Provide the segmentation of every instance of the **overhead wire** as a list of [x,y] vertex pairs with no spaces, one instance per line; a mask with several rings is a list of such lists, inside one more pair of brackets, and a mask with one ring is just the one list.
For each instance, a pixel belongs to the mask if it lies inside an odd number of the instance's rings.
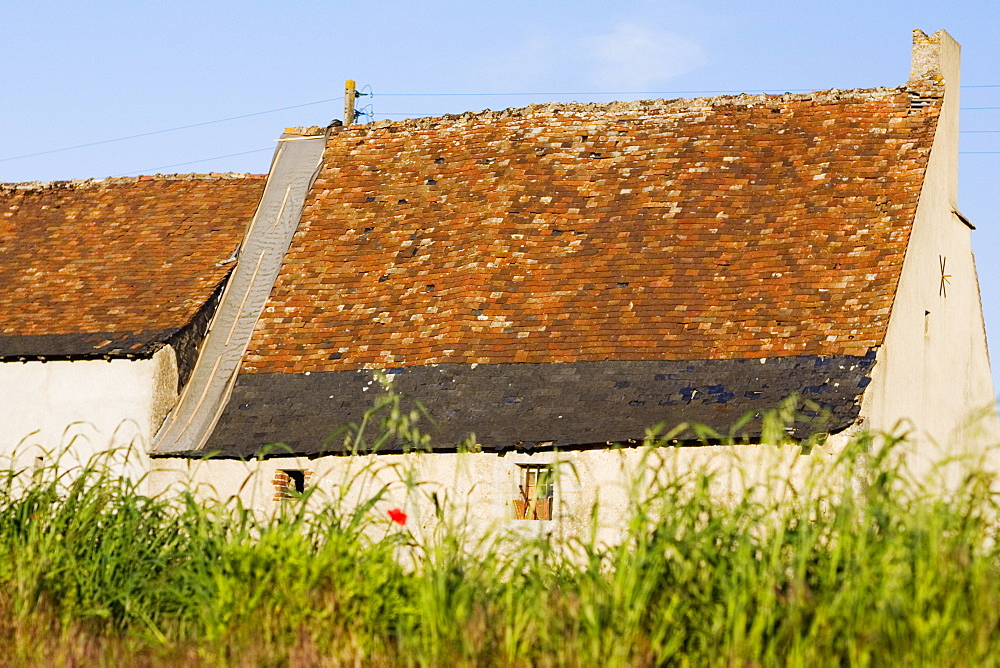
[[[556,96],[577,95],[597,96],[602,95],[671,95],[721,93],[765,93],[781,90],[776,88],[769,89],[725,90],[646,91],[562,92],[501,92],[479,93],[379,93],[379,97],[482,97],[552,95]],[[784,92],[807,92],[813,89],[784,89]]]
[[[321,100],[244,114],[113,138],[30,153],[0,158],[0,162],[5,162],[91,147],[227,122],[338,101],[339,97]],[[550,95],[555,96],[577,95],[586,96],[617,95],[673,95],[719,93],[756,93],[771,92],[781,90],[776,88],[771,89],[727,90],[647,91],[532,92],[456,93],[380,93],[379,97],[489,97]],[[271,149],[258,149],[250,151],[163,166],[155,169],[163,169],[258,152]],[[393,116],[416,117],[427,115],[428,112],[379,112],[379,116]],[[1000,88],[1000,84],[966,84],[960,88]],[[1000,110],[1000,107],[961,107],[962,110]],[[1000,130],[963,130],[962,133],[1000,133]],[[370,112],[364,115],[374,118],[374,114],[370,104],[365,110]],[[784,92],[804,92],[812,89],[789,89]],[[976,153],[996,153],[990,151]]]
[[225,155],[178,163],[152,168],[137,170],[115,175],[117,177],[127,176],[153,172],[157,172],[158,170],[201,163],[221,159],[246,155],[268,151],[274,151],[273,146],[264,148]]
[[[379,97],[456,97],[550,95],[664,95],[691,94],[704,94],[711,93],[724,94],[787,92],[811,92],[816,89],[786,89],[778,87],[736,90],[732,89],[647,91],[602,91],[564,92],[541,91],[533,92],[487,92],[465,93],[379,93]],[[960,88],[1000,88],[1000,84],[989,84],[987,85],[961,85]]]
[[0,158],[0,162],[4,162],[89,147],[177,131],[221,123],[299,108],[332,102],[335,98],[257,112],[197,123],[146,132],[127,136],[108,139],[82,144],[15,156]]

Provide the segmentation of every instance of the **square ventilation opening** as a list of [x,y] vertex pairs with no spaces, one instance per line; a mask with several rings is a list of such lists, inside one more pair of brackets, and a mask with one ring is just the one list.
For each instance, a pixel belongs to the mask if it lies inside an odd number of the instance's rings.
[[294,498],[304,493],[308,477],[308,472],[301,469],[281,469],[276,471],[273,479],[273,483],[275,491],[275,499],[289,499]]

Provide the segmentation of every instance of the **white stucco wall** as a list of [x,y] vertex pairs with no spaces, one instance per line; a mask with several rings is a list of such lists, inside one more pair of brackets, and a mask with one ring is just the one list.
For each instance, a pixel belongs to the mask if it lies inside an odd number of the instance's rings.
[[147,448],[155,431],[176,400],[178,378],[174,350],[168,346],[156,352],[150,360],[0,362],[0,468],[30,469],[39,464],[51,465],[58,459],[60,467],[71,467],[86,463],[97,453],[114,452],[115,468],[139,480],[148,469]]
[[[761,493],[774,500],[793,492],[779,481],[790,480],[799,492],[809,484],[838,486],[844,479],[832,468],[848,437],[842,434],[807,452],[797,445],[780,446],[754,445],[602,449],[559,453],[426,453],[398,455],[280,458],[247,462],[228,460],[152,459],[149,493],[173,495],[180,489],[194,489],[198,498],[232,502],[237,499],[263,517],[279,511],[282,501],[275,499],[274,473],[278,470],[298,469],[308,472],[308,483],[317,487],[310,501],[316,508],[342,497],[348,509],[374,496],[385,484],[389,489],[377,509],[401,508],[410,515],[409,527],[419,535],[437,526],[433,494],[452,520],[467,518],[473,532],[499,529],[520,532],[557,531],[579,536],[590,536],[593,504],[598,503],[597,538],[607,543],[618,542],[627,526],[636,492],[648,494],[652,486],[640,476],[682,476],[691,484],[697,471],[715,472],[711,492],[716,499],[735,501],[750,485],[763,485]],[[557,468],[554,521],[515,519],[514,499],[518,497],[521,464],[550,464]]]
[[[947,458],[990,456],[991,466],[1000,471],[993,446],[998,442],[998,427],[977,276],[971,248],[971,231],[957,215],[959,115],[959,45],[945,33],[940,33],[940,54],[924,53],[924,62],[933,56],[945,78],[946,90],[943,106],[883,347],[878,351],[873,380],[865,394],[861,413],[866,428],[875,431],[907,431],[920,445],[909,466],[917,476],[926,476],[936,464]],[[941,291],[941,258],[946,258],[946,291]]]

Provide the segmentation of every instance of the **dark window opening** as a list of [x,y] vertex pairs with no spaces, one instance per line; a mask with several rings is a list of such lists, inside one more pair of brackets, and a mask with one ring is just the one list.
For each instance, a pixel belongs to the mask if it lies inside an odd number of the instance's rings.
[[275,490],[275,499],[288,499],[304,493],[308,475],[306,471],[302,470],[279,470],[275,472],[273,483]]

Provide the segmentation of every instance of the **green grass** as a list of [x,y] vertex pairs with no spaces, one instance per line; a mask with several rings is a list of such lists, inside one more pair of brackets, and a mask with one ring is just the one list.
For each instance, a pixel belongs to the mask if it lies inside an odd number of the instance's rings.
[[23,491],[13,470],[0,483],[0,656],[17,665],[580,665],[812,666],[817,665],[996,665],[1000,656],[1000,550],[996,538],[997,499],[986,475],[971,473],[957,493],[945,496],[908,483],[900,473],[897,441],[859,437],[847,448],[835,471],[847,484],[800,489],[795,501],[769,502],[762,493],[723,505],[709,494],[710,476],[693,470],[674,477],[656,468],[664,445],[649,448],[646,465],[655,472],[636,481],[627,540],[607,547],[587,537],[526,539],[496,534],[483,538],[444,515],[432,536],[419,540],[387,517],[378,491],[357,508],[333,501],[318,512],[306,511],[308,498],[286,505],[280,517],[262,518],[239,506],[206,506],[186,496],[173,500],[146,498],[129,482],[106,474],[96,465],[72,479],[54,468],[38,470]]

